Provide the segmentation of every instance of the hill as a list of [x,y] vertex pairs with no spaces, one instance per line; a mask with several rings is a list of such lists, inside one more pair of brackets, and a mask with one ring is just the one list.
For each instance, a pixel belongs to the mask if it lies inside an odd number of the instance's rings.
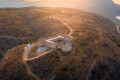
[[[46,36],[46,38],[48,34],[51,34],[51,36],[55,36],[56,34],[53,32],[57,31],[58,35],[59,34],[64,32],[62,30],[65,29],[66,31],[66,27],[62,24],[57,21],[49,19],[49,17],[47,16],[52,15],[59,14],[60,12],[56,10],[53,10],[45,8],[36,8],[33,7],[29,8],[20,8],[18,9],[14,8],[10,8],[0,9],[0,24],[1,22],[0,29],[0,46],[1,44],[0,51],[1,58],[2,56],[7,50],[19,45],[32,42],[39,39],[40,38],[42,38],[42,36]],[[35,10],[39,10],[40,11],[35,11]],[[60,28],[55,28],[58,27]],[[49,33],[48,31],[49,29]],[[50,23],[47,23],[48,22]],[[51,27],[52,26],[54,27]],[[60,30],[61,29],[61,32]],[[9,47],[6,47],[7,46]]]
[[82,10],[86,9],[84,10],[92,12],[98,14],[99,14],[106,17],[119,24],[120,22],[120,21],[116,20],[116,16],[120,15],[120,5],[115,4],[112,0],[91,0],[93,1],[86,6],[86,7],[82,5],[78,6],[78,9],[84,9]]
[[[119,80],[120,67],[119,68],[120,62],[120,34],[117,32],[116,27],[114,23],[108,19],[96,14],[86,12],[72,9],[64,8],[40,8],[34,7],[32,8],[14,9],[10,9],[7,11],[4,9],[5,10],[1,10],[8,12],[11,11],[17,15],[23,20],[21,20],[26,26],[27,27],[22,26],[21,28],[26,29],[25,33],[22,35],[18,33],[21,37],[23,41],[28,40],[30,39],[24,37],[31,37],[31,41],[36,41],[40,38],[44,38],[51,37],[58,34],[62,34],[64,35],[68,34],[69,30],[59,21],[63,21],[67,24],[73,29],[73,33],[72,36],[74,37],[71,42],[73,47],[71,51],[69,52],[63,52],[60,50],[55,50],[45,55],[34,60],[29,61],[25,62],[23,60],[23,55],[25,51],[25,47],[26,45],[24,42],[20,44],[16,44],[19,42],[13,43],[18,45],[13,48],[13,46],[5,51],[4,52],[4,56],[1,60],[0,65],[0,79],[3,80],[12,80],[10,79],[17,80],[22,80],[26,79],[28,80],[32,80],[36,79],[36,75],[40,80],[48,80],[52,78],[54,76],[56,80],[87,80],[85,79],[92,80]],[[8,35],[6,29],[5,30],[3,35],[2,33],[2,36]],[[11,35],[17,39],[21,40],[19,36]],[[29,16],[33,16],[34,17],[28,17],[28,12],[30,12]],[[31,36],[25,34],[29,34],[29,33],[34,34]],[[46,13],[46,15],[42,16],[42,13]],[[20,16],[20,15],[22,11],[22,16]],[[6,22],[2,22],[3,25]],[[7,43],[1,43],[5,45]],[[33,14],[36,14],[35,17]],[[36,15],[38,14],[39,16]],[[55,17],[53,18],[50,17]]]

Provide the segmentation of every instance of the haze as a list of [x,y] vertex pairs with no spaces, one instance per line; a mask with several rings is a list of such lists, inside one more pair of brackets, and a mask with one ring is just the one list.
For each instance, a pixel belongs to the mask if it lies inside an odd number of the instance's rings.
[[[33,6],[40,6],[55,7],[79,7],[77,6],[84,8],[82,7],[87,7],[92,4],[95,2],[93,1],[102,1],[100,0],[0,0],[0,7],[18,7]],[[113,0],[114,2],[115,3],[120,4],[120,1],[118,0]]]
[[65,7],[79,9],[90,12],[96,13],[104,16],[112,20],[116,20],[116,18],[115,17],[120,15],[120,0],[2,0],[2,1],[0,0],[0,6],[1,8],[8,7],[27,7],[31,6],[46,7]]

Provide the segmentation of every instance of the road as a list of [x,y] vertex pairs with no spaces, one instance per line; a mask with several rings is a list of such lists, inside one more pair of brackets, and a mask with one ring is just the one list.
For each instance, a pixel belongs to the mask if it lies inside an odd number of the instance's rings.
[[68,35],[68,36],[72,38],[73,29],[67,24],[63,21],[59,20],[56,18],[52,16],[53,17],[48,17],[51,18],[56,19],[57,20],[64,24],[70,31]]
[[40,80],[39,77],[34,74],[30,69],[26,61],[24,63],[26,67],[29,74],[30,75],[36,79],[36,80]]
[[11,39],[17,39],[15,37],[7,36],[1,36],[0,34],[0,38],[4,38]]
[[118,25],[116,25],[116,28],[119,34],[120,34],[120,30]]
[[28,61],[29,60],[28,57],[29,50],[33,47],[37,45],[34,43],[32,44],[28,44],[25,48],[25,52],[23,56],[23,61]]
[[[29,60],[28,55],[31,48],[37,45],[38,44],[33,43],[32,44],[28,44],[25,48],[25,51],[23,55],[23,60],[29,74],[37,80],[40,80],[39,77],[34,74],[30,69],[27,63],[27,61],[35,60],[36,59],[49,53],[53,51],[53,50],[48,51],[40,55],[33,58],[30,58]],[[67,35],[72,38],[72,36],[71,36],[73,32],[73,29],[68,25],[64,22],[62,21],[59,22],[63,23],[70,31],[71,32]],[[52,38],[48,40],[48,41],[52,40]],[[51,17],[50,16],[50,18],[51,18]],[[59,35],[59,37],[60,37],[60,36]],[[61,37],[62,37],[62,36],[61,35]],[[54,39],[54,38],[53,37],[53,39]]]
[[51,51],[46,51],[48,52],[43,53],[40,55],[33,58],[28,59],[28,57],[26,61],[29,61],[34,60],[38,58],[47,54],[53,51],[54,50],[49,50]]
[[62,22],[70,31],[70,33],[68,35],[70,38],[73,32],[73,29],[68,25],[64,22],[63,21],[59,21]]
[[59,36],[57,37],[51,38],[47,40],[46,41],[50,43],[55,43],[51,41],[54,40],[58,38],[65,38],[61,36]]
[[[28,59],[28,54],[30,49],[36,45],[37,44],[28,44],[25,48],[25,52],[23,57],[23,61],[27,61],[36,59],[49,53],[53,51],[54,50],[51,50],[40,55],[30,59]],[[59,22],[63,23],[70,31],[71,32],[67,35],[70,37],[73,37],[71,36],[73,32],[73,29],[68,25],[64,22],[62,21]],[[50,42],[50,40],[55,39],[59,37],[64,38],[61,36],[59,36],[55,38],[52,38],[46,41]],[[50,17],[50,18],[54,18],[55,19],[54,17]]]

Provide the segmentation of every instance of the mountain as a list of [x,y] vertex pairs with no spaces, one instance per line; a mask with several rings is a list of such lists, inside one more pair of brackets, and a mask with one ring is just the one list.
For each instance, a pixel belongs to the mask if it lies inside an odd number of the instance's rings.
[[[0,42],[1,47],[0,52],[2,52],[2,56],[0,59],[0,79],[3,80],[49,80],[54,78],[54,80],[119,80],[120,78],[120,35],[117,31],[116,29],[116,25],[110,20],[97,14],[95,14],[79,10],[72,9],[68,8],[58,8],[42,7],[44,8],[38,7],[30,7],[26,8],[17,8],[1,9],[0,12],[1,13],[0,18],[0,23],[4,26],[0,26],[0,30],[2,29],[1,33]],[[26,50],[28,53],[28,55],[32,55],[32,51],[35,54],[40,54],[35,51],[37,50],[39,45],[38,40],[40,39],[44,40],[44,39],[48,38],[61,34],[65,36],[69,33],[69,29],[63,23],[63,22],[70,26],[73,31],[72,35],[73,37],[71,41],[72,46],[72,50],[68,52],[64,52],[60,49],[55,49],[47,54],[39,57],[32,60],[25,61],[23,60],[25,56]],[[38,43],[37,46],[32,47],[28,52],[27,49],[31,45],[35,44]],[[9,34],[9,32],[11,33],[13,34]],[[5,15],[2,14],[5,13]],[[29,46],[28,45],[30,42]],[[42,54],[44,53],[39,53]]]
[[117,21],[115,17],[119,15],[120,15],[120,5],[115,4],[112,0],[92,0],[92,2],[87,5],[85,6],[87,7],[83,6],[78,6],[78,10],[79,8],[84,10],[85,9],[87,11],[93,12],[104,16],[112,20],[113,21],[118,22],[118,19]]

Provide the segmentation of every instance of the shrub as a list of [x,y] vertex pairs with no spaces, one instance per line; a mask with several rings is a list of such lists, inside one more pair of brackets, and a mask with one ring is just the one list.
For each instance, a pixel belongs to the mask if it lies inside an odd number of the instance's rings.
[[116,43],[120,48],[120,42],[119,42],[117,43]]
[[67,71],[69,69],[67,67],[63,67],[62,70],[63,71]]
[[11,35],[14,33],[10,32],[7,34]]
[[115,36],[111,36],[111,39],[113,42],[117,42],[117,38]]
[[117,56],[117,54],[114,55]]
[[26,43],[30,43],[30,41],[28,39]]
[[2,49],[3,50],[5,50],[3,46]]
[[115,36],[111,36],[111,40],[115,43],[116,43],[116,45],[120,47],[120,43]]
[[60,48],[56,49],[61,52],[63,50]]
[[107,35],[109,35],[109,33],[104,33]]

